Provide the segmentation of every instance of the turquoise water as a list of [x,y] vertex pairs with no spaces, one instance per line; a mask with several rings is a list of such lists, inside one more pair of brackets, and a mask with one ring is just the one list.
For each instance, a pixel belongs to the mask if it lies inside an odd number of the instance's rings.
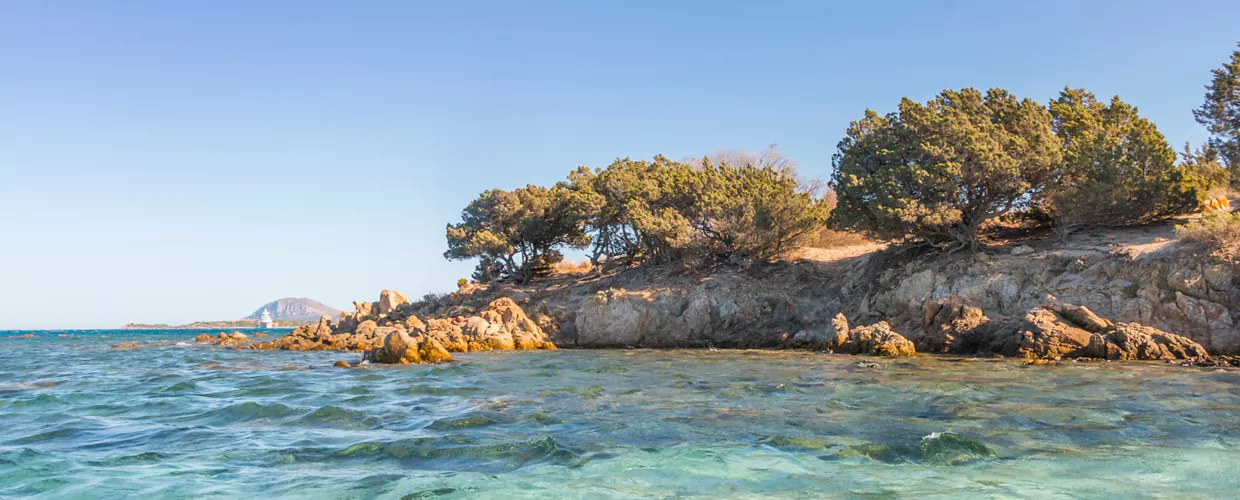
[[[1057,367],[1027,367],[1013,361],[975,361],[923,356],[862,369],[858,357],[795,352],[669,350],[463,353],[452,365],[337,369],[330,366],[337,358],[357,362],[358,355],[326,352],[251,352],[192,345],[193,332],[109,332],[11,338],[12,331],[0,335],[0,497],[95,498],[631,498],[654,497],[701,498],[1232,498],[1240,483],[1240,373],[1154,364],[1073,364]],[[151,346],[137,349],[110,348],[125,341]]]

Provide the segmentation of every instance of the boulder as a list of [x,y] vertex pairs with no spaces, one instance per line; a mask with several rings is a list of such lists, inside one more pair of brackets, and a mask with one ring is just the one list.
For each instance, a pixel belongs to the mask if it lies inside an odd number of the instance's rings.
[[424,335],[411,336],[404,329],[393,329],[384,337],[383,346],[367,351],[366,358],[374,362],[395,364],[432,363],[439,363],[453,361],[451,354],[434,338]]
[[398,291],[384,289],[381,294],[376,313],[381,316],[389,314],[399,306],[409,302],[406,295]]
[[404,324],[407,329],[412,332],[418,332],[425,333],[427,329],[426,325],[420,319],[413,315],[411,315],[405,319]]
[[1154,328],[1133,323],[1121,323],[1106,335],[1108,348],[1107,359],[1128,360],[1148,360],[1153,359],[1162,360],[1208,358],[1208,353],[1201,345],[1183,336],[1172,334]]
[[825,328],[799,331],[789,339],[788,347],[821,350],[834,349],[837,339],[841,336],[840,332],[843,332],[842,336],[846,337],[848,333],[848,326],[847,319],[841,314],[837,314],[830,324]]
[[907,356],[914,355],[916,351],[913,343],[894,331],[886,322],[880,322],[872,325],[853,328],[849,328],[847,320],[842,314],[836,314],[828,328],[820,330],[808,330],[799,332],[793,336],[790,342],[792,347],[805,347],[832,351],[838,353],[889,356]]
[[1010,254],[1014,256],[1019,256],[1028,255],[1034,253],[1034,249],[1027,245],[1019,245],[1011,249]]
[[1033,359],[1090,358],[1117,360],[1163,360],[1201,358],[1209,357],[1206,350],[1199,344],[1189,338],[1135,323],[1116,323],[1096,315],[1086,307],[1058,303],[1032,309],[1020,320],[1000,325],[982,334],[985,338],[977,342],[979,351]]
[[321,337],[324,336],[331,335],[333,330],[331,323],[331,316],[326,314],[321,316],[319,323],[314,327],[314,334]]
[[846,340],[838,345],[836,352],[885,356],[910,356],[915,355],[915,348],[913,343],[901,335],[891,330],[890,326],[885,322],[879,322],[872,325],[854,328],[849,330]]
[[369,336],[374,333],[375,330],[378,326],[375,321],[371,320],[367,320],[358,324],[354,332],[356,335]]

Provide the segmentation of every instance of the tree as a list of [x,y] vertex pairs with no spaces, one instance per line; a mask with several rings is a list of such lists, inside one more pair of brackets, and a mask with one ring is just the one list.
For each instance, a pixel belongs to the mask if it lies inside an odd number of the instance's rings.
[[531,185],[512,191],[494,189],[485,191],[462,211],[462,222],[448,225],[446,230],[449,249],[444,254],[448,260],[481,259],[473,277],[480,282],[510,278],[521,283],[548,272],[562,259],[561,247],[584,248],[590,244],[590,238],[585,229],[585,221],[590,216],[591,204],[562,183],[550,188]]
[[1212,70],[1213,77],[1211,83],[1206,86],[1207,91],[1203,105],[1193,112],[1197,122],[1207,126],[1212,135],[1208,146],[1217,151],[1231,173],[1232,182],[1240,181],[1240,151],[1240,49],[1232,53],[1231,60],[1220,68]]
[[1084,90],[1065,88],[1049,107],[1055,132],[1063,144],[1063,160],[1057,165],[1044,193],[1045,207],[1053,218],[1056,232],[1063,238],[1082,226],[1114,226],[1146,222],[1152,219],[1175,214],[1196,207],[1196,190],[1191,188],[1191,202],[1185,202],[1183,184],[1193,178],[1184,171],[1177,171],[1176,154],[1152,122],[1139,116],[1138,109],[1113,96],[1108,105],[1098,101],[1094,94]]
[[824,224],[830,212],[830,206],[813,185],[803,186],[795,176],[795,169],[750,164],[732,165],[725,163],[715,164],[705,159],[699,172],[706,178],[696,227],[706,241],[702,249],[717,256],[738,257],[761,260],[773,258],[791,248],[808,233]]
[[1041,187],[1062,154],[1046,108],[1028,99],[1019,100],[1002,89],[992,89],[985,93],[969,88],[957,91],[947,90],[925,105],[906,98],[901,101],[898,112],[882,116],[868,109],[865,118],[851,124],[832,161],[835,168],[831,183],[839,202],[831,217],[834,226],[855,229],[881,239],[898,240],[909,238],[934,245],[947,244],[976,251],[981,247],[977,232],[982,223],[1030,201],[1032,192]]
[[798,168],[796,161],[781,152],[776,144],[771,144],[759,154],[743,150],[729,148],[720,150],[700,158],[696,157],[687,158],[682,162],[701,169],[705,161],[718,165],[723,164],[735,166],[748,166],[763,169],[770,169],[780,171],[787,174],[796,175]]

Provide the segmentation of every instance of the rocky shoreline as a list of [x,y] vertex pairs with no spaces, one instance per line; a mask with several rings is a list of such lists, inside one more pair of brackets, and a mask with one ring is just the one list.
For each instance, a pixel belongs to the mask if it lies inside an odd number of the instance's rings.
[[287,336],[269,341],[213,337],[201,341],[255,349],[334,350],[362,353],[368,363],[415,363],[451,361],[451,353],[491,350],[577,348],[738,348],[795,349],[882,356],[905,356],[920,353],[1012,357],[1045,363],[1074,359],[1179,361],[1197,366],[1232,366],[1230,355],[1240,352],[1240,333],[1231,311],[1240,309],[1240,293],[1231,264],[1219,262],[1162,235],[1174,235],[1158,227],[1105,233],[1098,241],[1080,237],[1075,244],[1041,243],[1038,249],[1020,243],[974,255],[922,254],[870,249],[829,259],[810,257],[743,268],[724,266],[693,272],[646,266],[605,274],[565,276],[528,284],[466,285],[451,295],[412,302],[403,293],[385,289],[376,302],[354,302],[355,311],[300,328]]
[[200,335],[196,341],[259,350],[279,349],[286,350],[331,350],[363,353],[363,362],[399,364],[438,363],[453,361],[452,352],[469,352],[499,350],[552,350],[557,349],[539,325],[529,318],[517,304],[508,298],[497,299],[476,315],[421,319],[412,312],[408,298],[398,291],[384,290],[377,302],[355,302],[356,313],[343,313],[334,325],[329,316],[323,316],[317,325],[298,328],[286,336],[266,342],[254,342],[237,332],[215,336]]

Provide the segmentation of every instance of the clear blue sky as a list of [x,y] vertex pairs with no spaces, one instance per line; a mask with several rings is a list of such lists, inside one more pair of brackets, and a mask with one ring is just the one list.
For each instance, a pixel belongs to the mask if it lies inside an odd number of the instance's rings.
[[13,1],[0,4],[0,328],[114,327],[129,321],[176,323],[241,317],[270,299],[304,295],[344,309],[355,299],[375,300],[383,287],[413,294],[452,290],[473,264],[443,261],[444,227],[472,197],[486,188],[555,182],[576,165],[603,166],[618,156],[701,155],[724,147],[757,150],[775,142],[810,177],[827,178],[833,149],[846,127],[868,107],[889,112],[903,95],[924,101],[946,87],[999,87],[1045,102],[1066,85],[1087,88],[1102,96],[1118,94],[1156,122],[1173,144],[1201,143],[1206,133],[1190,116],[1210,76],[1240,41],[1240,1],[1028,2],[589,2]]

